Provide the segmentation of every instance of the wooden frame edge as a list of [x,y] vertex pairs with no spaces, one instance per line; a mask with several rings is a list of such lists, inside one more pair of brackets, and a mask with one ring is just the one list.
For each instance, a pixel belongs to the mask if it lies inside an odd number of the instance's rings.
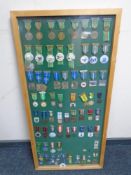
[[[121,8],[117,8],[115,9],[74,9],[66,10],[68,9],[60,10],[48,10],[40,11],[36,10],[24,11],[12,11],[10,12],[13,32],[14,40],[16,51],[18,65],[21,82],[22,91],[26,112],[26,116],[28,124],[29,130],[30,135],[31,145],[33,156],[36,171],[37,170],[65,170],[92,169],[99,169],[103,168],[104,162],[104,157],[106,145],[106,141],[107,129],[108,124],[110,107],[112,90],[114,75],[115,66],[117,50],[118,41],[120,26],[121,17],[122,13],[122,9]],[[82,166],[76,165],[72,165],[60,168],[57,167],[59,166],[39,166],[38,163],[36,149],[35,140],[33,131],[33,127],[31,124],[32,119],[29,106],[28,93],[27,88],[26,90],[27,85],[25,77],[23,76],[25,72],[24,71],[22,51],[21,47],[20,38],[17,25],[17,17],[46,16],[57,16],[76,15],[115,15],[116,17],[114,33],[111,61],[109,77],[107,92],[105,113],[105,117],[103,125],[103,131],[101,144],[100,163],[101,164],[89,165],[87,164],[86,166],[80,165]],[[21,71],[19,70],[22,69]]]

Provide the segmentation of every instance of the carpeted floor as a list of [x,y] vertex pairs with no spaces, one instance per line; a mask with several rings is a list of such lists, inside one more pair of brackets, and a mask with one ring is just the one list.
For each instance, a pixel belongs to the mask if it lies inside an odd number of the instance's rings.
[[35,171],[31,152],[30,145],[28,142],[12,143],[0,143],[0,175],[131,175],[131,140],[125,141],[127,140],[123,141],[108,141],[107,143],[105,159],[105,164],[104,169],[100,170],[96,170],[66,171]]

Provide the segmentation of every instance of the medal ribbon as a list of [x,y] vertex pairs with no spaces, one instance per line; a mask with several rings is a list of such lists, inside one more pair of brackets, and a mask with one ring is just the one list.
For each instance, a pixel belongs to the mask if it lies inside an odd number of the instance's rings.
[[72,20],[71,22],[73,30],[76,30],[79,26],[79,22],[76,20]]
[[[57,45],[57,53],[63,53],[63,45]],[[59,66],[60,65],[63,65],[63,59],[62,61],[58,61]]]
[[[53,55],[53,47],[55,46],[51,45],[47,45],[47,54],[49,55]],[[53,67],[53,62],[48,62],[48,67]]]
[[82,27],[85,31],[89,26],[89,19],[82,19],[81,22]]
[[42,25],[40,21],[36,21],[35,24],[36,29],[40,31]]
[[48,23],[48,27],[49,29],[53,29],[55,25],[55,21],[51,20],[49,20]]
[[90,19],[92,20],[92,28],[95,29],[98,27],[99,18],[94,18]]
[[24,22],[26,31],[29,32],[31,29],[31,20],[25,20]]
[[58,25],[61,30],[63,30],[65,27],[65,20],[58,20]]
[[[73,53],[74,45],[72,44],[68,44],[68,53]],[[68,64],[69,68],[74,68],[74,60],[70,60],[72,61],[68,61]]]

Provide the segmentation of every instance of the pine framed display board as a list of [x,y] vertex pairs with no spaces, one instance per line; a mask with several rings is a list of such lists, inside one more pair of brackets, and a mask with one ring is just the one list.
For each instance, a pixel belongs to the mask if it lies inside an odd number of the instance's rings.
[[34,161],[36,170],[58,170],[81,169],[98,169],[103,167],[108,119],[110,106],[113,79],[115,64],[121,15],[121,9],[92,9],[88,10],[65,10],[43,11],[11,11],[11,17],[18,64],[19,72],[26,111],[29,130]]

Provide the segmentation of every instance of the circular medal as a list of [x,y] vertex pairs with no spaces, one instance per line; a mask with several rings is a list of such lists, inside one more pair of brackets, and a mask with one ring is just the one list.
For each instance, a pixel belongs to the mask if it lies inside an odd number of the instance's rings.
[[46,107],[47,105],[47,103],[45,102],[41,102],[41,107]]
[[42,54],[37,54],[35,57],[35,59],[38,64],[42,64],[44,60],[44,58]]
[[41,135],[41,133],[40,132],[36,132],[35,135],[36,137],[40,137]]
[[58,39],[60,40],[64,40],[65,39],[65,35],[64,32],[59,32],[58,35]]
[[64,59],[64,54],[62,53],[57,53],[56,58],[57,61],[63,61]]
[[52,63],[55,61],[55,57],[54,56],[50,54],[51,55],[47,55],[46,60],[47,62]]
[[72,34],[72,39],[77,39],[78,35],[78,32],[77,31],[73,31]]
[[31,40],[33,39],[33,34],[31,32],[27,32],[25,35],[26,40],[30,41]]
[[34,107],[37,107],[38,106],[38,102],[34,101],[33,104]]
[[97,31],[93,31],[91,34],[91,38],[93,39],[97,39],[98,37],[98,32]]
[[80,62],[83,64],[87,64],[89,61],[89,60],[88,56],[84,55],[80,58]]
[[56,36],[54,32],[51,31],[48,35],[48,37],[50,40],[54,40]]
[[87,84],[85,83],[87,82],[81,82],[81,87],[84,88],[85,88]]
[[106,55],[102,55],[100,58],[100,62],[103,64],[105,64],[109,61],[109,57]]
[[36,38],[37,40],[41,40],[43,37],[43,36],[42,32],[37,32],[36,34]]
[[91,101],[88,101],[88,105],[90,106],[94,105],[94,101],[93,100],[89,100]]
[[75,57],[74,53],[68,53],[67,55],[67,59],[68,61],[72,61],[76,58]]
[[26,61],[27,61],[31,62],[34,58],[33,54],[31,52],[27,52],[24,57]]
[[96,56],[94,56],[90,57],[90,61],[89,59],[90,64],[96,64],[98,60]]

